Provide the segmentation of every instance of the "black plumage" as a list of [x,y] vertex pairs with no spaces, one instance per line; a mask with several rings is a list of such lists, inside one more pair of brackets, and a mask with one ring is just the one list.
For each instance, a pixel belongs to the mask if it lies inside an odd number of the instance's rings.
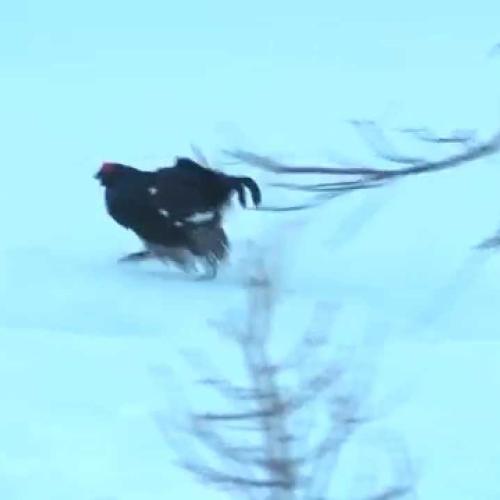
[[249,189],[254,205],[258,206],[261,202],[261,192],[255,181],[249,177],[232,176],[216,170],[202,166],[188,158],[178,158],[175,165],[171,167],[161,168],[156,171],[156,186],[159,190],[157,199],[164,209],[171,211],[175,216],[188,217],[194,213],[216,212],[220,213],[228,204],[232,194],[236,193],[241,206],[246,207],[246,199],[245,188]]
[[187,271],[193,268],[196,260],[201,260],[209,271],[209,276],[215,276],[218,264],[226,258],[229,250],[229,242],[222,226],[222,211],[228,204],[232,195],[235,191],[242,206],[246,206],[244,187],[249,187],[254,204],[259,204],[261,199],[260,191],[255,181],[247,177],[235,177],[202,166],[186,158],[179,158],[174,167],[164,167],[153,172],[143,171],[136,168],[118,163],[104,163],[96,176],[105,188],[105,200],[108,213],[118,224],[134,231],[145,244],[146,250],[125,256],[125,260],[138,260],[153,256],[174,262]]

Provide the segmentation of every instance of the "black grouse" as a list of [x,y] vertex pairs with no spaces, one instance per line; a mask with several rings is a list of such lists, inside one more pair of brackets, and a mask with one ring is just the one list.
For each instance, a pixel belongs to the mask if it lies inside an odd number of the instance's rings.
[[260,204],[261,194],[258,185],[250,177],[235,177],[202,166],[187,158],[179,158],[173,167],[164,167],[152,172],[140,170],[136,168],[118,163],[103,163],[95,177],[105,186],[105,200],[108,213],[117,223],[135,232],[145,245],[146,250],[127,255],[121,260],[140,260],[152,257],[174,262],[187,272],[195,268],[195,262],[200,259],[207,270],[207,277],[215,277],[219,263],[227,257],[229,249],[229,242],[222,226],[222,212],[229,203],[232,194],[236,192],[242,206],[246,206],[245,187],[249,188],[254,205]]

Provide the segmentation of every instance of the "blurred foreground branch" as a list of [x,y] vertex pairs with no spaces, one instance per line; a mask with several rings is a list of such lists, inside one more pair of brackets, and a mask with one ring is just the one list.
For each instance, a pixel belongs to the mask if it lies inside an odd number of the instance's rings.
[[305,174],[335,176],[344,176],[341,180],[314,183],[308,184],[293,182],[272,183],[273,186],[312,193],[316,196],[309,202],[299,205],[284,207],[263,207],[262,210],[278,211],[303,209],[318,205],[340,195],[355,191],[384,186],[390,182],[409,176],[435,172],[458,167],[476,160],[492,156],[500,151],[500,131],[496,133],[487,141],[479,142],[475,139],[475,133],[470,131],[457,131],[446,137],[438,136],[426,129],[403,129],[399,131],[407,134],[419,141],[436,145],[445,144],[458,146],[462,150],[436,160],[400,154],[390,142],[380,128],[373,121],[355,121],[351,123],[378,158],[399,165],[399,168],[381,168],[355,165],[329,166],[318,166],[314,165],[296,166],[279,162],[268,156],[259,155],[249,151],[242,150],[224,151],[231,159],[279,174]]
[[[276,306],[276,293],[273,280],[262,261],[257,266],[257,276],[247,283],[248,308],[246,315],[232,322],[226,322],[215,325],[223,338],[228,338],[235,344],[243,362],[247,383],[239,386],[232,377],[223,377],[217,368],[213,368],[213,373],[203,373],[201,382],[224,400],[228,409],[213,411],[191,412],[187,433],[208,456],[192,451],[190,447],[182,445],[176,449],[182,466],[201,481],[229,491],[231,499],[239,496],[254,499],[288,500],[301,498],[318,500],[329,498],[329,484],[335,474],[341,452],[353,433],[366,420],[361,414],[362,393],[345,385],[346,369],[339,360],[327,359],[326,363],[320,362],[328,340],[327,336],[335,309],[329,303],[317,304],[313,322],[283,361],[275,362],[270,347],[272,324]],[[375,494],[364,496],[365,500],[404,499],[414,489],[414,480],[408,458],[404,450],[397,459],[399,468],[395,484]],[[198,356],[195,367],[205,372],[210,363],[201,362]],[[295,383],[286,384],[291,375]],[[316,423],[319,416],[324,420],[321,424]]]

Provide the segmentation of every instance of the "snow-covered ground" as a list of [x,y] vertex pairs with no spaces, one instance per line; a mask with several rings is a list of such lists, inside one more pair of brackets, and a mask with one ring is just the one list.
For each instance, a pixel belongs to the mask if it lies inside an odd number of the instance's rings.
[[[21,49],[5,58],[7,72],[1,83],[3,146],[0,191],[0,387],[0,498],[7,500],[155,500],[161,498],[225,498],[180,471],[155,419],[157,413],[176,415],[186,398],[197,398],[194,378],[184,364],[184,352],[197,348],[232,372],[226,342],[207,324],[234,309],[244,312],[245,293],[241,285],[250,240],[280,257],[282,274],[279,316],[280,331],[297,331],[306,324],[316,300],[328,300],[339,312],[331,334],[368,354],[373,373],[372,407],[390,402],[380,418],[355,436],[362,457],[369,456],[363,435],[388,430],[406,442],[416,470],[419,499],[500,499],[500,441],[495,433],[500,419],[499,256],[471,248],[500,226],[498,156],[452,171],[408,180],[381,190],[348,196],[305,213],[258,213],[235,208],[226,222],[234,247],[231,263],[215,282],[196,282],[156,264],[117,265],[116,258],[139,247],[135,237],[119,228],[105,215],[101,189],[92,177],[102,160],[118,160],[146,168],[169,163],[175,155],[188,154],[190,141],[199,145],[216,164],[222,148],[242,146],[300,161],[327,161],[332,154],[366,162],[376,161],[345,125],[344,119],[375,118],[386,128],[428,125],[445,134],[454,128],[477,128],[486,139],[499,123],[497,100],[498,62],[485,56],[498,34],[495,14],[482,2],[467,7],[421,2],[422,12],[387,1],[377,3],[379,10],[361,18],[355,7],[273,5],[258,1],[252,9],[220,5],[208,8],[188,2],[174,8],[156,6],[162,14],[125,7],[128,18],[98,4],[70,13],[55,1],[12,11],[1,37],[19,37]],[[367,472],[363,459],[346,461],[338,480],[342,492],[353,491],[340,478]],[[252,170],[262,183],[266,202],[278,204],[286,195],[266,186],[271,177]]]

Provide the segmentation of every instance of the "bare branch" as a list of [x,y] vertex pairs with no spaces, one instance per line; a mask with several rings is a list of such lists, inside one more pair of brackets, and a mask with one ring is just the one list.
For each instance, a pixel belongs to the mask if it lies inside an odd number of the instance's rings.
[[369,167],[342,167],[320,166],[292,166],[281,163],[274,160],[270,157],[253,153],[245,150],[227,150],[223,153],[239,161],[269,171],[276,173],[305,174],[319,174],[360,175],[376,175],[381,170]]
[[390,157],[391,161],[396,161],[403,163],[416,163],[412,166],[399,169],[392,169],[361,167],[346,167],[306,166],[291,166],[276,162],[265,156],[261,156],[245,151],[238,150],[225,153],[239,160],[265,170],[272,171],[276,173],[344,175],[363,176],[371,180],[379,180],[415,174],[432,172],[454,167],[464,163],[490,156],[500,151],[500,132],[496,132],[488,141],[475,144],[464,152],[435,161],[425,160],[414,162],[415,158],[400,157],[384,152],[380,152],[381,157]]
[[193,144],[191,144],[191,148],[193,152],[195,157],[200,164],[208,168],[211,168],[210,162],[208,160],[206,156],[202,151],[200,148]]
[[[186,458],[181,465],[202,481],[226,488],[234,489],[239,494],[252,498],[291,500],[298,498],[323,498],[327,495],[329,482],[345,445],[354,431],[364,420],[360,416],[361,392],[340,387],[340,379],[345,370],[341,364],[329,359],[322,369],[319,356],[326,346],[328,330],[336,308],[326,301],[317,306],[312,323],[285,362],[281,364],[274,361],[270,351],[270,342],[277,291],[264,262],[260,261],[256,266],[255,279],[247,284],[248,300],[248,313],[245,319],[235,318],[238,323],[238,335],[225,335],[236,344],[248,377],[248,387],[241,387],[219,375],[215,367],[196,351],[189,358],[197,367],[218,374],[202,378],[202,383],[216,390],[231,402],[239,405],[237,410],[191,412],[189,433],[201,447],[198,451],[210,454],[212,458],[200,457],[201,453],[187,454],[182,448],[177,452]],[[310,427],[294,426],[294,417],[300,418],[314,402],[320,404],[320,395],[325,398],[326,433],[309,440]],[[394,499],[407,488],[399,484],[368,500]],[[281,384],[281,374],[294,370],[300,379],[290,387]],[[240,434],[239,424],[252,424],[252,434]],[[229,324],[223,323],[225,332],[234,330]]]
[[228,399],[234,401],[254,401],[257,399],[264,399],[269,396],[255,388],[239,387],[226,380],[220,379],[208,378],[200,381],[201,384],[209,386],[217,391]]
[[475,142],[476,138],[475,132],[470,130],[456,130],[451,136],[438,136],[426,128],[404,128],[399,130],[402,133],[411,135],[421,141],[436,144],[460,144],[467,145]]
[[500,131],[496,132],[490,139],[483,142],[476,141],[474,131],[456,131],[448,137],[438,136],[423,128],[415,128],[401,129],[405,133],[412,135],[419,140],[433,144],[443,144],[460,145],[465,148],[461,151],[436,160],[404,155],[397,152],[373,121],[353,121],[352,123],[363,139],[371,148],[379,158],[403,166],[399,168],[378,168],[362,166],[318,166],[314,165],[296,166],[279,162],[269,157],[242,150],[225,151],[226,155],[238,161],[278,174],[301,174],[339,176],[348,176],[352,180],[303,184],[288,182],[274,182],[272,186],[324,195],[313,198],[310,202],[286,207],[259,207],[260,211],[280,211],[308,209],[326,202],[339,195],[361,190],[381,187],[392,181],[409,176],[435,172],[458,167],[465,164],[497,154],[500,150]]
[[381,158],[395,163],[412,165],[413,166],[421,164],[425,161],[421,158],[411,157],[401,155],[395,151],[394,147],[390,143],[381,129],[372,121],[365,121],[359,120],[357,121],[351,121],[352,124],[360,135],[365,141],[375,152]]
[[275,418],[283,415],[283,411],[278,410],[274,406],[269,408],[260,410],[236,413],[208,413],[199,415],[200,419],[208,421],[222,421],[245,420],[263,419],[270,418]]
[[289,489],[290,485],[284,481],[274,480],[254,480],[243,477],[229,475],[229,474],[221,472],[206,466],[202,466],[187,462],[182,465],[188,470],[196,475],[214,483],[226,483],[234,486],[267,489],[274,489],[276,488]]
[[314,400],[319,398],[322,394],[333,387],[338,381],[339,376],[342,374],[342,370],[334,365],[323,370],[323,372],[302,383],[294,395],[289,398],[287,406],[292,410],[297,411],[303,408]]

